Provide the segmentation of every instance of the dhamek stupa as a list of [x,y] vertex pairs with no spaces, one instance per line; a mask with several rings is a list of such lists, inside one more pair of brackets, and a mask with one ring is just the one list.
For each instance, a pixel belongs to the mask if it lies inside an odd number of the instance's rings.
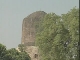
[[25,18],[23,19],[22,28],[22,38],[21,43],[25,45],[26,47],[26,52],[28,52],[29,56],[30,54],[31,60],[39,60],[38,47],[35,46],[35,37],[37,29],[39,25],[40,21],[45,15],[46,13],[43,11],[37,11],[31,14]]

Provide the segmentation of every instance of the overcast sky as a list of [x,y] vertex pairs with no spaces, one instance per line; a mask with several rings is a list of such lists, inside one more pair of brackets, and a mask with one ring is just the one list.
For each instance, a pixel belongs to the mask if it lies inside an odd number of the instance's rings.
[[4,46],[5,44],[7,48],[16,48],[18,45],[19,44],[21,43],[21,39],[22,29],[22,23],[23,19],[29,15],[30,14],[36,11],[41,11],[39,10],[44,11],[48,13],[53,12],[59,15],[66,13],[71,9],[76,6],[77,7],[79,7],[79,0],[0,0],[0,43],[4,44]]

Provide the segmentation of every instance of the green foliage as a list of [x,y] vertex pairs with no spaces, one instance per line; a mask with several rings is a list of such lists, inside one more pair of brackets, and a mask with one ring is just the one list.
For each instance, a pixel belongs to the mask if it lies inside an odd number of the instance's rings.
[[25,50],[25,46],[23,44],[19,44],[18,47],[21,52],[24,52]]
[[74,8],[70,10],[67,14],[62,14],[61,17],[55,14],[56,13],[52,13],[46,14],[46,15],[41,21],[39,28],[40,32],[39,30],[36,36],[36,45],[40,46],[39,47],[40,56],[41,60],[72,60],[76,59],[77,60],[78,56],[78,52],[76,51],[78,51],[77,46],[78,48],[79,34],[79,8],[78,10],[75,6]]
[[28,52],[22,51],[23,52],[19,52],[14,48],[12,48],[8,50],[6,50],[6,47],[4,45],[0,44],[0,60],[31,60],[28,54],[26,53]]
[[[78,48],[79,36],[79,9],[75,9],[77,8],[75,6],[72,10],[71,8],[71,12],[70,10],[67,14],[62,15],[63,23],[64,21],[64,26],[67,26],[64,28],[68,27],[67,28],[69,31],[69,33],[71,40],[70,44],[68,45],[70,54],[68,55],[74,56],[72,55],[76,55],[75,59],[77,60],[78,54],[77,50],[78,52],[77,46]],[[67,18],[67,19],[64,18],[68,17]]]
[[0,60],[3,59],[3,58],[6,53],[6,47],[4,45],[0,44]]

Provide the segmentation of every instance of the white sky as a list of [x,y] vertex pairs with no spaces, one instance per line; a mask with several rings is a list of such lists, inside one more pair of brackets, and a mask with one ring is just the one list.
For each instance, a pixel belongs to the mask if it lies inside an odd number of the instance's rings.
[[44,11],[48,13],[53,12],[59,15],[66,13],[71,9],[76,6],[79,7],[79,0],[0,0],[0,43],[4,44],[4,46],[5,44],[7,48],[16,48],[18,45],[19,44],[21,43],[21,39],[22,29],[22,23],[23,19],[29,15],[30,14],[36,11],[41,11],[39,10]]

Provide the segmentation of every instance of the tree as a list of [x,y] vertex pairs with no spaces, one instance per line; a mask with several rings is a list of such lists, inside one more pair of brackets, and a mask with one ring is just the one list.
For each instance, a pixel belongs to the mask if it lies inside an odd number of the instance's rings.
[[25,51],[26,47],[25,48],[24,44],[20,44],[19,43],[18,48],[21,52]]
[[19,52],[14,48],[12,48],[8,50],[8,55],[9,53],[12,57],[12,60],[30,60],[30,58],[28,54],[26,53],[28,52],[23,51]]
[[4,45],[0,44],[0,60],[31,60],[30,57],[27,53],[27,52],[24,51],[20,52],[18,51],[14,48],[13,48],[6,50],[6,47]]
[[[43,28],[41,32],[38,33],[36,38],[36,42],[39,47],[40,53],[43,58],[44,56],[43,60],[47,59],[51,59],[49,60],[53,59],[49,57],[52,57],[50,54],[53,44],[54,38],[56,36],[57,32],[56,33],[57,27],[57,25],[60,19],[60,16],[59,16],[54,13],[49,13],[51,14],[47,14],[44,18],[41,25],[40,29]],[[43,49],[43,47],[44,47],[44,48]]]
[[4,56],[6,53],[6,46],[5,46],[1,44],[0,45],[0,60],[2,60]]
[[41,56],[41,60],[71,60],[75,59],[77,60],[78,56],[78,51],[77,53],[78,48],[77,50],[79,38],[79,9],[78,9],[74,7],[74,8],[70,10],[67,14],[62,14],[62,15],[61,17],[57,15],[54,13],[47,14],[41,21],[42,21],[41,24],[40,28],[39,26],[40,31],[37,33],[36,38],[36,45],[40,46],[39,47],[39,51],[41,55],[39,56]]
[[68,47],[69,49],[69,54],[67,54],[72,56],[71,59],[73,59],[73,58],[77,60],[78,56],[78,48],[77,50],[79,39],[79,9],[75,7],[72,9],[70,9],[72,10],[67,13],[68,14],[64,14],[62,15],[62,19],[64,23],[63,23],[65,27],[69,32],[69,33],[71,40],[71,41]]

